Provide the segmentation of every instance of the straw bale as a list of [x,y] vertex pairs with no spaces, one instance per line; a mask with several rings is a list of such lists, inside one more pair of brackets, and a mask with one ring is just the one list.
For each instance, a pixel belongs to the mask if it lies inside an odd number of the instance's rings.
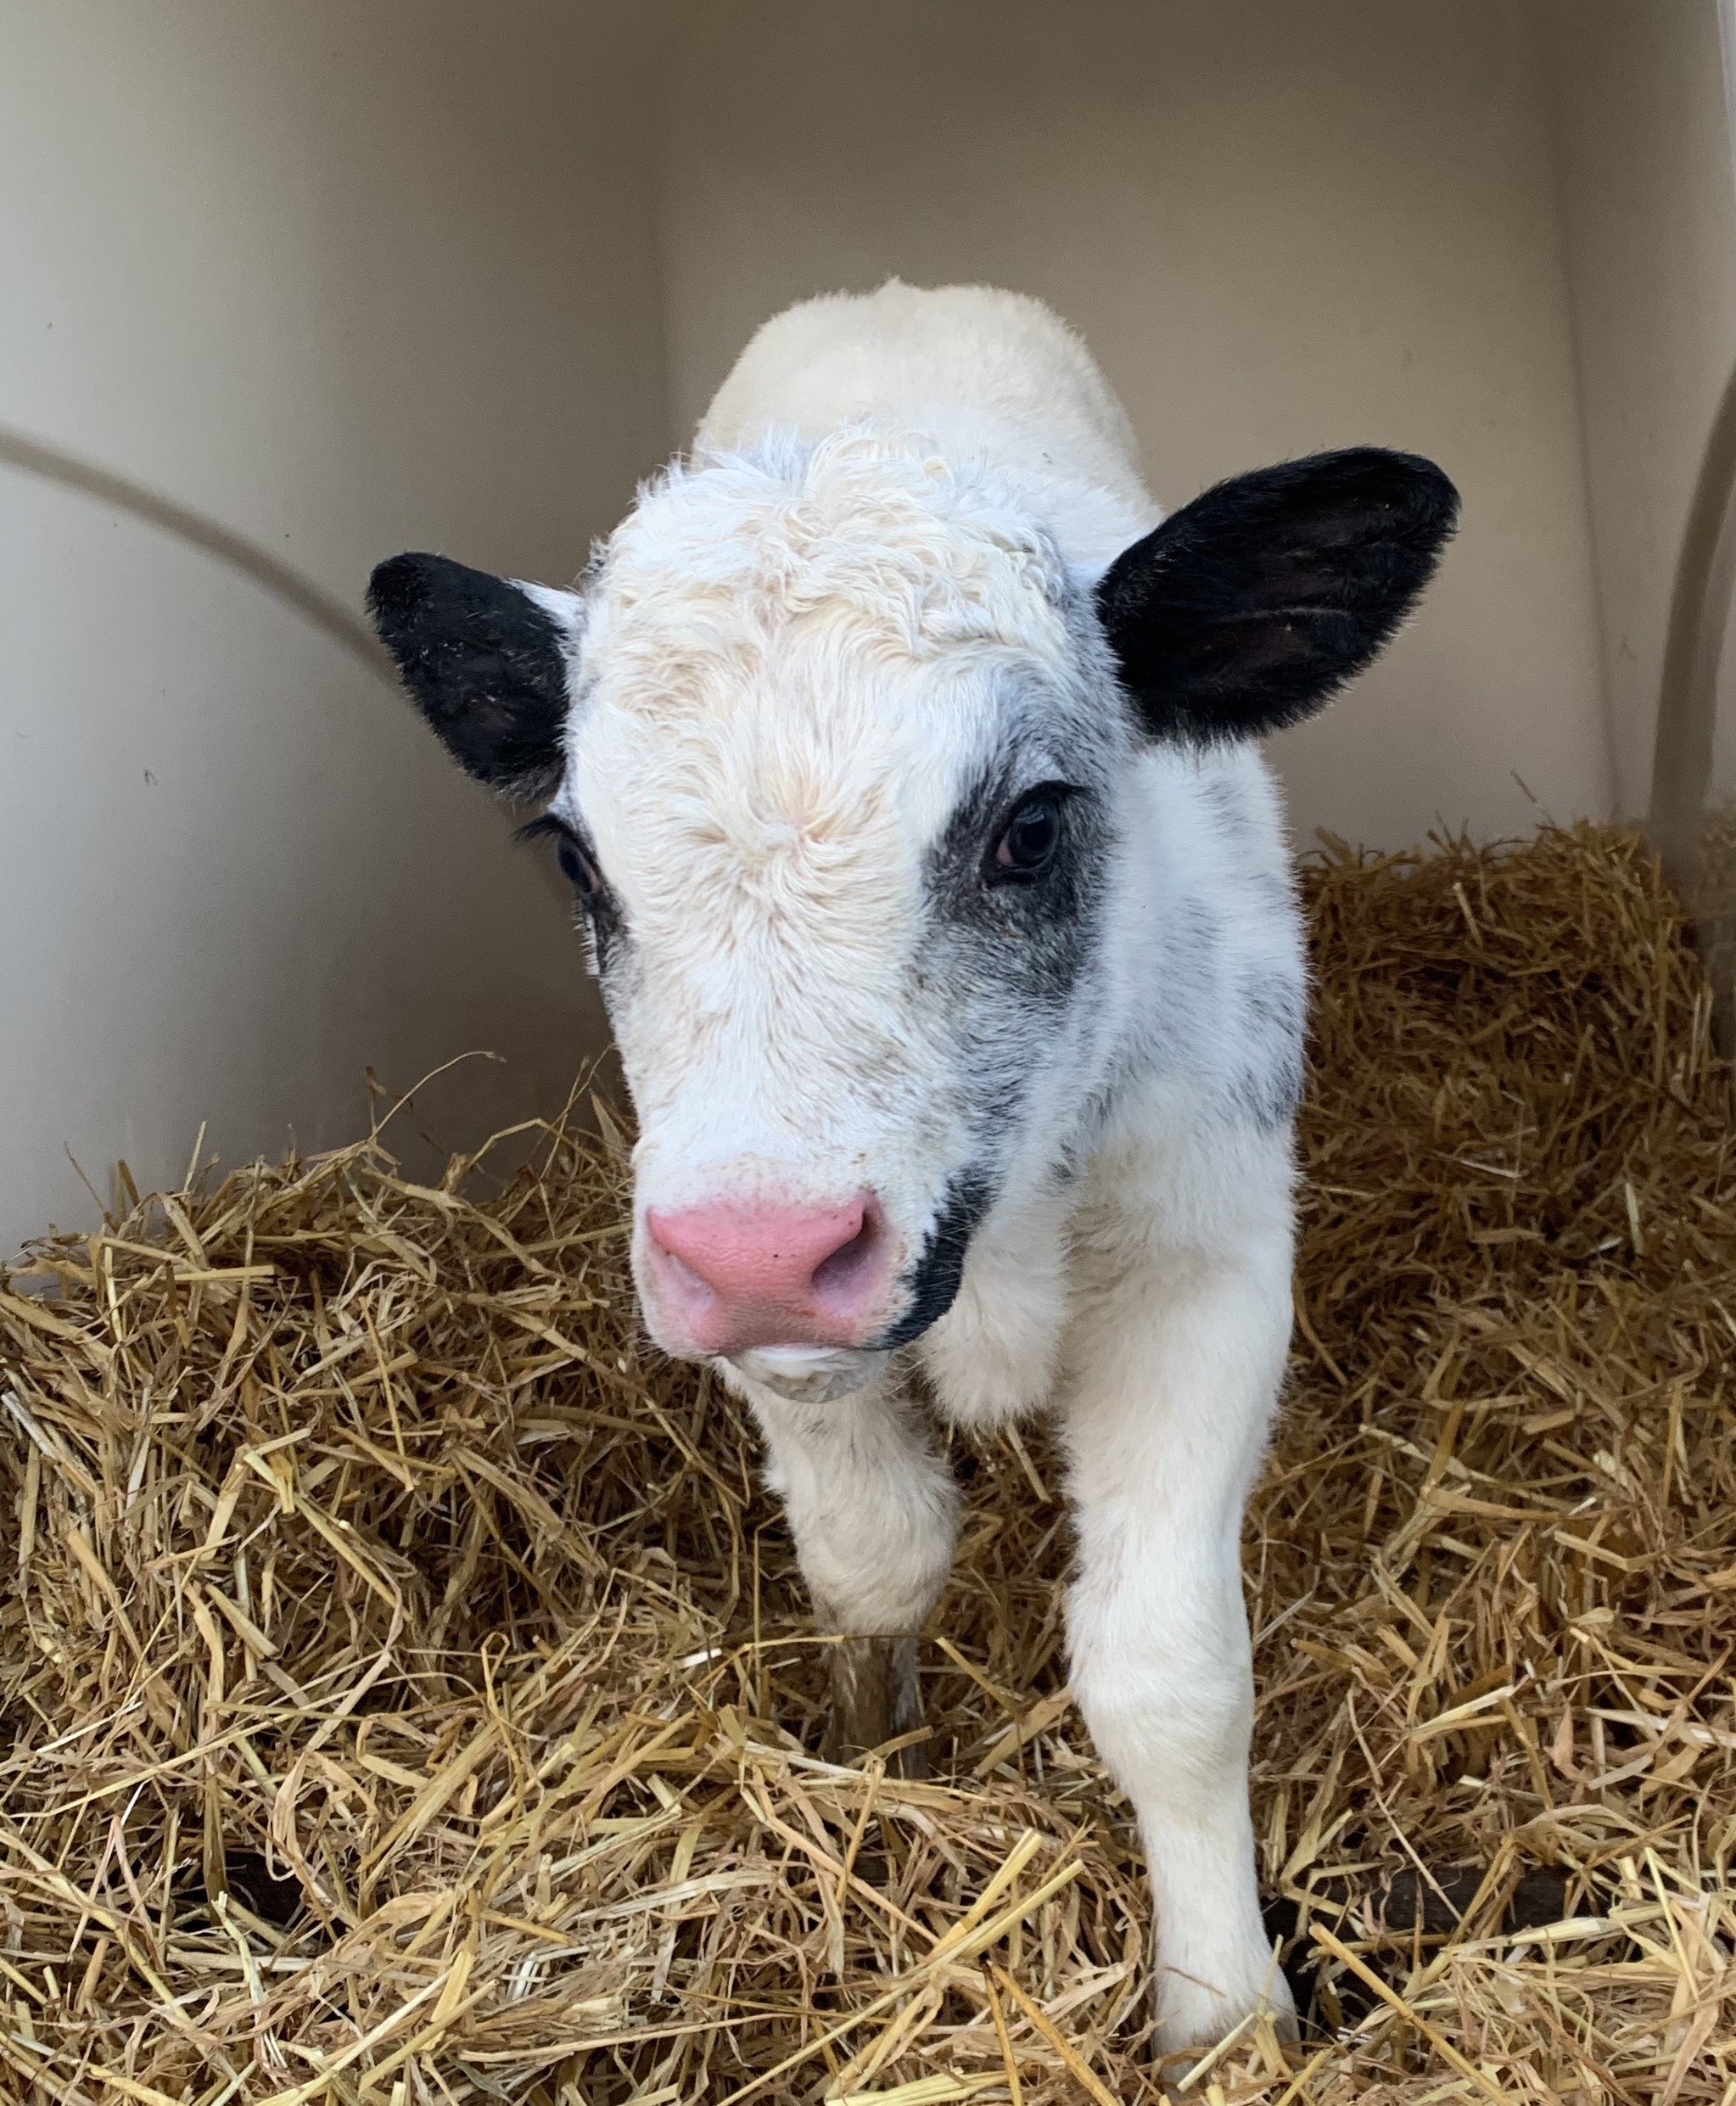
[[1128,1820],[1066,1698],[1060,1613],[1068,1538],[1054,1453],[1038,1427],[955,1449],[968,1505],[959,1568],[924,1651],[932,1776],[921,1783],[817,1757],[825,1667],[742,1419],[715,1385],[647,1352],[624,1280],[620,1147],[569,1121],[540,1134],[533,1166],[490,1186],[487,1162],[456,1162],[437,1188],[406,1181],[384,1142],[188,1182],[85,1235],[45,1238],[0,1290],[0,1479],[15,1527],[0,1560],[0,2093],[21,2101],[183,2106],[798,2100],[1142,2100],[1166,2081],[1214,2105],[1502,2098],[1693,2105],[1735,2097],[1736,1850],[1736,1149],[1705,985],[1673,904],[1637,839],[1585,827],[1515,847],[1376,860],[1331,848],[1306,877],[1318,978],[1296,1353],[1289,1403],[1246,1538],[1260,1694],[1253,1783],[1263,1874],[1311,2028],[1297,2049],[1255,2024],[1190,2069],[1149,2059],[1142,1877]]

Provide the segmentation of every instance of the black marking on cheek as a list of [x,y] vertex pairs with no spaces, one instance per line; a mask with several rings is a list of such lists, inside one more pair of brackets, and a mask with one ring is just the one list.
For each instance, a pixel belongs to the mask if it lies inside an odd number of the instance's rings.
[[993,1202],[994,1192],[988,1178],[980,1170],[970,1169],[955,1174],[949,1181],[944,1201],[928,1228],[922,1252],[911,1273],[910,1301],[903,1316],[874,1344],[874,1349],[889,1351],[912,1342],[947,1313],[958,1294],[971,1238]]

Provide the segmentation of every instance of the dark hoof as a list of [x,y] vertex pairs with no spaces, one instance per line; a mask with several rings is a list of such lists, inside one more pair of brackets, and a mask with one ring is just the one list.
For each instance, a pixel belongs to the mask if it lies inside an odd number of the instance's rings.
[[[842,1638],[833,1649],[832,1707],[822,1751],[827,1760],[849,1763],[916,1729],[921,1722],[916,1686],[916,1641],[910,1638]],[[893,1750],[888,1767],[894,1774],[910,1778],[927,1774],[926,1748],[919,1743]]]

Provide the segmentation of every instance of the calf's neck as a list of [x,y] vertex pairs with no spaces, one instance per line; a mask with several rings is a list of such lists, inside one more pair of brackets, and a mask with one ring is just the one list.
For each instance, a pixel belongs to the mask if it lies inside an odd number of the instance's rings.
[[931,1439],[929,1411],[974,1425],[1053,1409],[1067,1453],[1078,1562],[1067,1605],[1071,1687],[1098,1749],[1135,1809],[1154,1890],[1156,2039],[1166,2051],[1214,2037],[1263,2000],[1287,2023],[1289,2000],[1261,1927],[1246,1778],[1253,1683],[1239,1561],[1240,1522],[1278,1397],[1291,1323],[1292,1136],[1306,1000],[1299,926],[1278,801],[1257,740],[1316,709],[1373,658],[1414,605],[1454,523],[1456,494],[1430,462],[1371,447],[1317,456],[1235,477],[1164,518],[1141,480],[1128,419],[1081,342],[1038,302],[987,288],[893,285],[804,304],[766,323],[721,387],[688,455],[647,485],[570,591],[492,577],[433,554],[400,555],[375,571],[370,606],[415,702],[458,762],[501,791],[534,799],[572,886],[636,1109],[633,1269],[650,1336],[669,1354],[711,1363],[754,1410],[818,1619],[837,1634],[833,1746],[860,1751],[918,1724],[916,1638],[939,1598],[955,1544],[957,1496]]

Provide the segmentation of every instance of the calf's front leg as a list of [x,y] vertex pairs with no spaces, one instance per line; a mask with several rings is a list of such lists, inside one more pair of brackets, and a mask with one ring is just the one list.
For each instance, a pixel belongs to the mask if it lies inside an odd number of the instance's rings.
[[1289,1235],[1274,1231],[1268,1246],[1225,1259],[1177,1251],[1144,1260],[1080,1309],[1064,1422],[1078,1529],[1078,1571],[1068,1605],[1072,1689],[1100,1753],[1133,1804],[1146,1857],[1155,1907],[1156,2037],[1160,2053],[1213,2042],[1264,1999],[1283,2031],[1294,2029],[1293,2002],[1264,1935],[1257,1895],[1246,1774],[1254,1692],[1239,1551],[1242,1509],[1259,1464],[1283,1369],[1291,1321]]
[[[922,1416],[911,1401],[889,1384],[819,1405],[792,1403],[754,1385],[748,1395],[769,1448],[768,1482],[783,1501],[820,1627],[843,1638],[832,1652],[832,1706],[826,1753],[844,1761],[920,1725],[916,1638],[938,1597],[951,1564],[957,1529],[957,1494],[952,1479],[932,1447]],[[899,1764],[908,1773],[921,1767],[920,1750],[912,1748]]]

